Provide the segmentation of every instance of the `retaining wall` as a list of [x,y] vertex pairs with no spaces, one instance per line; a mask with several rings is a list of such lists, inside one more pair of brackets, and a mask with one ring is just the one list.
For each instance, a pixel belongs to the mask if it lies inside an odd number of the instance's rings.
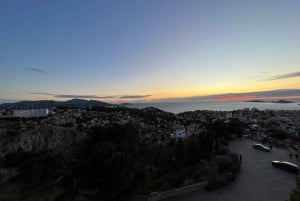
[[167,191],[159,192],[154,192],[150,193],[150,195],[148,199],[148,201],[157,201],[172,197],[178,196],[184,194],[194,191],[202,189],[207,185],[207,181],[203,181],[205,182],[202,182],[194,184],[181,187]]

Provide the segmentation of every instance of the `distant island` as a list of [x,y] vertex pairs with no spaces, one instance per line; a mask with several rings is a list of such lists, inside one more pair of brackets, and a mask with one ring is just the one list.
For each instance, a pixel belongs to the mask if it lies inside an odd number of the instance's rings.
[[274,103],[295,103],[293,101],[281,100],[277,101],[271,101]]
[[265,103],[265,101],[259,100],[250,100],[248,101],[244,101],[247,102],[261,102]]
[[244,101],[247,102],[252,102],[267,103],[271,103],[269,102],[274,103],[296,103],[292,101],[282,100],[274,101],[270,101],[256,100],[250,100],[248,101]]

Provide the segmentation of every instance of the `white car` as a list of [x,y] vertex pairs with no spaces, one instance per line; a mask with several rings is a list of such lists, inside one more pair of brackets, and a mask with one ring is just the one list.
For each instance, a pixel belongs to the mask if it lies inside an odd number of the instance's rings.
[[299,172],[299,168],[298,165],[290,162],[282,161],[272,161],[272,165],[277,168],[278,168],[294,173],[298,174],[297,173]]
[[270,152],[270,148],[267,147],[261,144],[253,144],[253,146],[256,150],[257,149],[267,152]]

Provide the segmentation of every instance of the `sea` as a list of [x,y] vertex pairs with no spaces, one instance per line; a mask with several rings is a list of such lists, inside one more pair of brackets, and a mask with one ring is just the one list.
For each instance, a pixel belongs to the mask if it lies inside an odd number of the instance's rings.
[[252,109],[252,108],[256,108],[260,110],[300,110],[300,101],[296,102],[298,103],[284,103],[262,102],[158,102],[136,103],[128,105],[126,106],[132,108],[137,108],[141,109],[147,107],[154,107],[160,109],[164,111],[175,113],[175,114],[188,111],[202,110],[225,111],[230,111],[243,109],[247,108]]

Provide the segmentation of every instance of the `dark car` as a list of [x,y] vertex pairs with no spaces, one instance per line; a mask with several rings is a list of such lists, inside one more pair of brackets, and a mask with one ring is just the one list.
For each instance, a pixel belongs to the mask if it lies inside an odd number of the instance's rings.
[[298,164],[297,166],[296,164],[284,161],[272,161],[272,165],[277,168],[278,168],[294,173],[298,174],[299,170]]
[[253,147],[256,149],[263,150],[261,151],[269,152],[270,150],[271,149],[261,144],[253,144]]

